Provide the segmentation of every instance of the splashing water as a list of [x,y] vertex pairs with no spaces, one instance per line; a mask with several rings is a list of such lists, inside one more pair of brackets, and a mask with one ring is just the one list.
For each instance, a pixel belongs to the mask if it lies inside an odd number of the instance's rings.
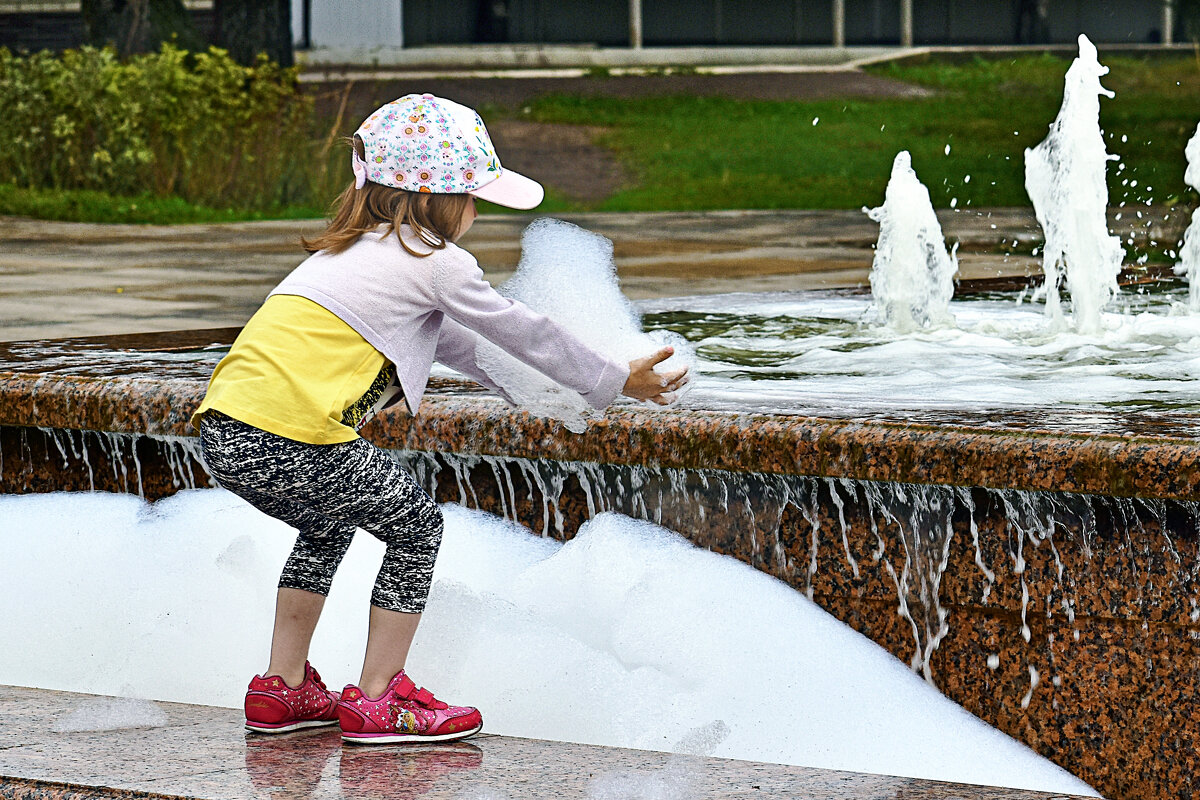
[[880,232],[870,275],[870,283],[877,310],[885,324],[900,332],[955,324],[948,309],[954,290],[953,279],[958,267],[955,254],[946,251],[941,227],[932,206],[927,188],[921,183],[912,167],[910,153],[902,150],[895,158],[883,205],[873,209],[863,209],[871,219],[880,223]]
[[[499,288],[502,294],[520,301],[562,325],[593,348],[621,362],[646,356],[668,343],[677,350],[659,369],[673,369],[691,362],[690,349],[683,337],[667,332],[643,333],[639,313],[619,289],[611,240],[561,220],[545,218],[532,222],[522,234],[522,256],[515,275]],[[560,420],[573,433],[585,430],[589,420],[601,417],[578,393],[564,387],[482,338],[476,350],[477,363],[518,405],[536,415]]]
[[1025,150],[1026,187],[1045,235],[1043,268],[1047,280],[1039,291],[1045,293],[1047,315],[1061,321],[1059,288],[1063,281],[1070,292],[1075,328],[1082,333],[1096,333],[1102,330],[1101,311],[1118,290],[1117,279],[1125,254],[1118,237],[1110,235],[1107,228],[1108,193],[1105,174],[1107,161],[1113,159],[1107,154],[1099,124],[1099,96],[1115,96],[1100,84],[1100,78],[1110,70],[1099,63],[1095,46],[1083,35],[1079,36],[1079,54],[1065,76],[1063,103],[1046,139],[1034,148]]
[[[1181,260],[1175,267],[1176,274],[1186,275],[1189,282],[1189,306],[1192,311],[1200,311],[1200,208],[1193,212],[1192,220],[1184,235],[1183,243],[1180,253]],[[1200,123],[1195,133],[1186,146],[1185,153],[1188,165],[1185,174],[1185,182],[1200,193]]]
[[[1200,404],[1200,384],[1192,378],[1200,367],[1200,315],[1185,312],[1186,289],[1180,285],[1145,292],[1122,292],[1104,314],[1104,330],[1096,336],[1063,329],[1015,292],[993,293],[951,301],[956,326],[900,333],[889,327],[861,325],[871,303],[866,295],[829,292],[717,295],[644,301],[644,324],[674,329],[695,343],[699,381],[680,406],[699,409],[844,417],[887,413],[892,419],[962,421],[961,413],[1053,408],[1054,413],[1039,412],[1041,427],[1071,420],[1096,432],[1127,434],[1131,429],[1130,412],[1174,415],[1181,436],[1200,435],[1200,424],[1189,411]],[[997,425],[1008,416],[997,413]]]

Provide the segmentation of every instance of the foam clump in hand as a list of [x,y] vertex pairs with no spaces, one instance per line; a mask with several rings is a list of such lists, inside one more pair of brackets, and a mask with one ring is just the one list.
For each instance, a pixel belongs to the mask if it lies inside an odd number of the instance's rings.
[[106,731],[133,728],[161,727],[167,723],[167,717],[164,711],[152,701],[143,699],[114,697],[101,697],[87,700],[68,713],[56,719],[52,726],[54,732]]
[[[681,335],[658,331],[647,333],[642,330],[640,315],[619,288],[611,240],[564,221],[544,217],[532,222],[522,234],[522,256],[514,276],[500,287],[499,291],[557,322],[593,349],[621,362],[648,356],[667,344],[675,348],[675,354],[656,368],[663,372],[692,364],[691,349]],[[557,419],[573,432],[585,431],[588,421],[603,415],[590,407],[578,393],[563,386],[482,338],[476,350],[476,364],[522,408],[537,416]]]

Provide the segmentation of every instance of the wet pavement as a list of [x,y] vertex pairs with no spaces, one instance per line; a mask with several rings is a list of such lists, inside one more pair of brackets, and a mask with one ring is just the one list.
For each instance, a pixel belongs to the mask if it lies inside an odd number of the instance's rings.
[[150,726],[107,730],[69,730],[85,726],[88,717],[101,721],[148,719],[159,713],[145,701],[121,701],[63,692],[0,686],[0,711],[6,723],[0,734],[0,796],[43,799],[168,797],[293,800],[348,798],[392,799],[519,800],[526,798],[724,798],[803,797],[815,800],[1048,800],[1062,795],[782,765],[481,734],[462,742],[410,746],[344,747],[336,730],[318,729],[274,738],[246,733],[239,710],[168,703],[154,704],[166,715]]
[[[320,232],[321,220],[161,226],[116,225],[52,222],[0,217],[0,341],[243,325],[274,285],[305,257],[298,237]],[[632,298],[866,286],[878,227],[859,211],[784,211],[564,214],[562,218],[612,238],[622,289]],[[960,277],[971,279],[1032,275],[1041,271],[1033,256],[1002,255],[1004,246],[1030,254],[1040,235],[1030,210],[1006,209],[943,214],[943,224],[948,240],[959,243]],[[477,256],[489,280],[496,284],[510,276],[518,261],[520,232],[535,215],[481,216],[460,244]]]

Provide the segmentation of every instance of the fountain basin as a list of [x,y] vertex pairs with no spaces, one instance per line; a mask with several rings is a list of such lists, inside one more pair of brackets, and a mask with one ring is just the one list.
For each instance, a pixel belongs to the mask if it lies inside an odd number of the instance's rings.
[[[659,521],[713,550],[734,556],[786,582],[920,670],[948,696],[1113,797],[1188,796],[1197,773],[1199,686],[1191,666],[1200,658],[1198,460],[1200,448],[1174,428],[1145,423],[1134,437],[1098,432],[1093,418],[1045,420],[1036,415],[932,414],[926,419],[877,411],[847,418],[618,407],[580,436],[453,382],[435,380],[419,418],[387,414],[364,429],[364,435],[408,463],[435,496],[504,514],[548,535],[568,538],[582,520],[606,508]],[[213,362],[236,328],[168,334],[5,344],[0,361],[0,490],[11,493],[92,488],[157,496],[208,483],[187,424]]]
[[[1032,491],[1067,492],[1172,500],[1200,500],[1200,443],[1188,435],[1196,421],[1187,416],[1120,415],[1121,434],[1113,433],[1115,414],[1048,415],[1043,411],[890,413],[886,410],[860,413],[850,418],[720,411],[647,409],[636,405],[617,406],[583,435],[570,435],[556,422],[532,417],[459,381],[434,379],[418,418],[397,412],[383,415],[363,429],[365,437],[384,449],[585,462]],[[236,327],[167,333],[0,343],[0,426],[150,435],[168,442],[196,435],[188,420],[202,396],[213,364],[237,333]],[[18,472],[8,468],[0,479],[4,492],[28,491],[37,485],[36,471]],[[164,493],[146,485],[138,492],[152,498]]]

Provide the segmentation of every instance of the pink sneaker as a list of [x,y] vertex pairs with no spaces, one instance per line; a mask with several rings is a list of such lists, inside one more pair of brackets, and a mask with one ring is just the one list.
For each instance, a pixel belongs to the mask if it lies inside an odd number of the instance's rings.
[[312,727],[333,725],[338,723],[337,711],[339,692],[328,690],[315,669],[306,661],[304,679],[298,688],[289,686],[278,676],[255,676],[250,683],[245,699],[246,728],[251,731],[274,734]]
[[337,711],[344,742],[360,744],[378,744],[447,741],[465,738],[478,732],[482,726],[482,714],[475,708],[450,706],[438,700],[426,689],[419,689],[402,669],[391,681],[382,696],[376,699],[369,698],[357,686],[349,685],[342,692]]

